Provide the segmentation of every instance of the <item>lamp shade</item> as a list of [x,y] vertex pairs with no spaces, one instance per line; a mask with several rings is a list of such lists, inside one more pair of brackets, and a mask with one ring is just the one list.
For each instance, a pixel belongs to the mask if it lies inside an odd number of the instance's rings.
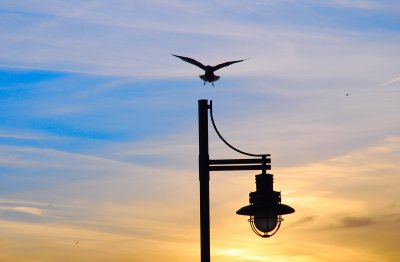
[[293,208],[287,205],[279,203],[277,204],[268,206],[267,208],[263,205],[259,203],[254,203],[256,204],[251,204],[243,207],[239,209],[236,213],[236,214],[241,215],[254,216],[258,213],[265,213],[267,209],[267,212],[275,212],[277,216],[278,215],[284,215],[294,213],[295,211]]

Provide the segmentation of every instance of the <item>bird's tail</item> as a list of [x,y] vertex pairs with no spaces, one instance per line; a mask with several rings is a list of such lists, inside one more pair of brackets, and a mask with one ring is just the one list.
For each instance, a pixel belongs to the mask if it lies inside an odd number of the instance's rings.
[[206,75],[201,75],[199,76],[203,81],[208,82],[214,82],[220,79],[220,76],[214,75],[212,79],[207,78]]

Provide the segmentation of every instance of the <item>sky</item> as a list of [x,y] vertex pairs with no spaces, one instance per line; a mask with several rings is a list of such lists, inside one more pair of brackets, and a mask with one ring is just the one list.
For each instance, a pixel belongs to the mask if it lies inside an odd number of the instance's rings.
[[[246,152],[271,154],[275,190],[282,192],[282,203],[292,206],[297,212],[286,216],[278,233],[269,239],[263,239],[252,233],[246,217],[235,215],[236,210],[248,204],[248,193],[255,190],[254,172],[213,172],[210,179],[211,245],[212,261],[364,262],[400,261],[400,221],[400,123],[399,118],[400,80],[400,2],[393,0],[374,1],[370,0],[299,0],[265,1],[223,0],[218,1],[148,0],[95,0],[1,0],[0,8],[0,261],[147,261],[200,261],[197,99],[213,100],[214,118],[221,133],[232,145]],[[250,59],[219,70],[220,79],[212,86],[200,80],[201,70],[170,55],[188,56],[210,65],[232,60]],[[210,127],[210,158],[243,158],[224,145]]]

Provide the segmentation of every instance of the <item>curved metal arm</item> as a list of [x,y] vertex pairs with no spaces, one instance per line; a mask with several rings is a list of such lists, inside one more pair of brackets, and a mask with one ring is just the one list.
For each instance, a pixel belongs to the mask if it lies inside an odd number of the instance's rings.
[[230,144],[224,139],[220,133],[217,128],[213,117],[212,104],[212,100],[210,100],[210,113],[212,124],[214,128],[214,129],[221,140],[229,147],[235,151],[242,154],[254,157],[263,157],[270,156],[270,154],[253,154],[242,151],[236,148]]

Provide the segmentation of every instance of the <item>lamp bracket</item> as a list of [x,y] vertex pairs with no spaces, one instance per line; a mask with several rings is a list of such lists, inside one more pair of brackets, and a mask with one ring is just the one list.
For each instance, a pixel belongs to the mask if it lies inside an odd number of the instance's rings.
[[256,154],[248,153],[238,149],[227,142],[220,133],[217,128],[213,117],[212,104],[212,100],[210,100],[210,103],[208,108],[210,111],[210,115],[212,124],[214,128],[214,129],[221,140],[229,147],[235,151],[241,154],[254,157],[266,157],[271,155],[269,154]]

